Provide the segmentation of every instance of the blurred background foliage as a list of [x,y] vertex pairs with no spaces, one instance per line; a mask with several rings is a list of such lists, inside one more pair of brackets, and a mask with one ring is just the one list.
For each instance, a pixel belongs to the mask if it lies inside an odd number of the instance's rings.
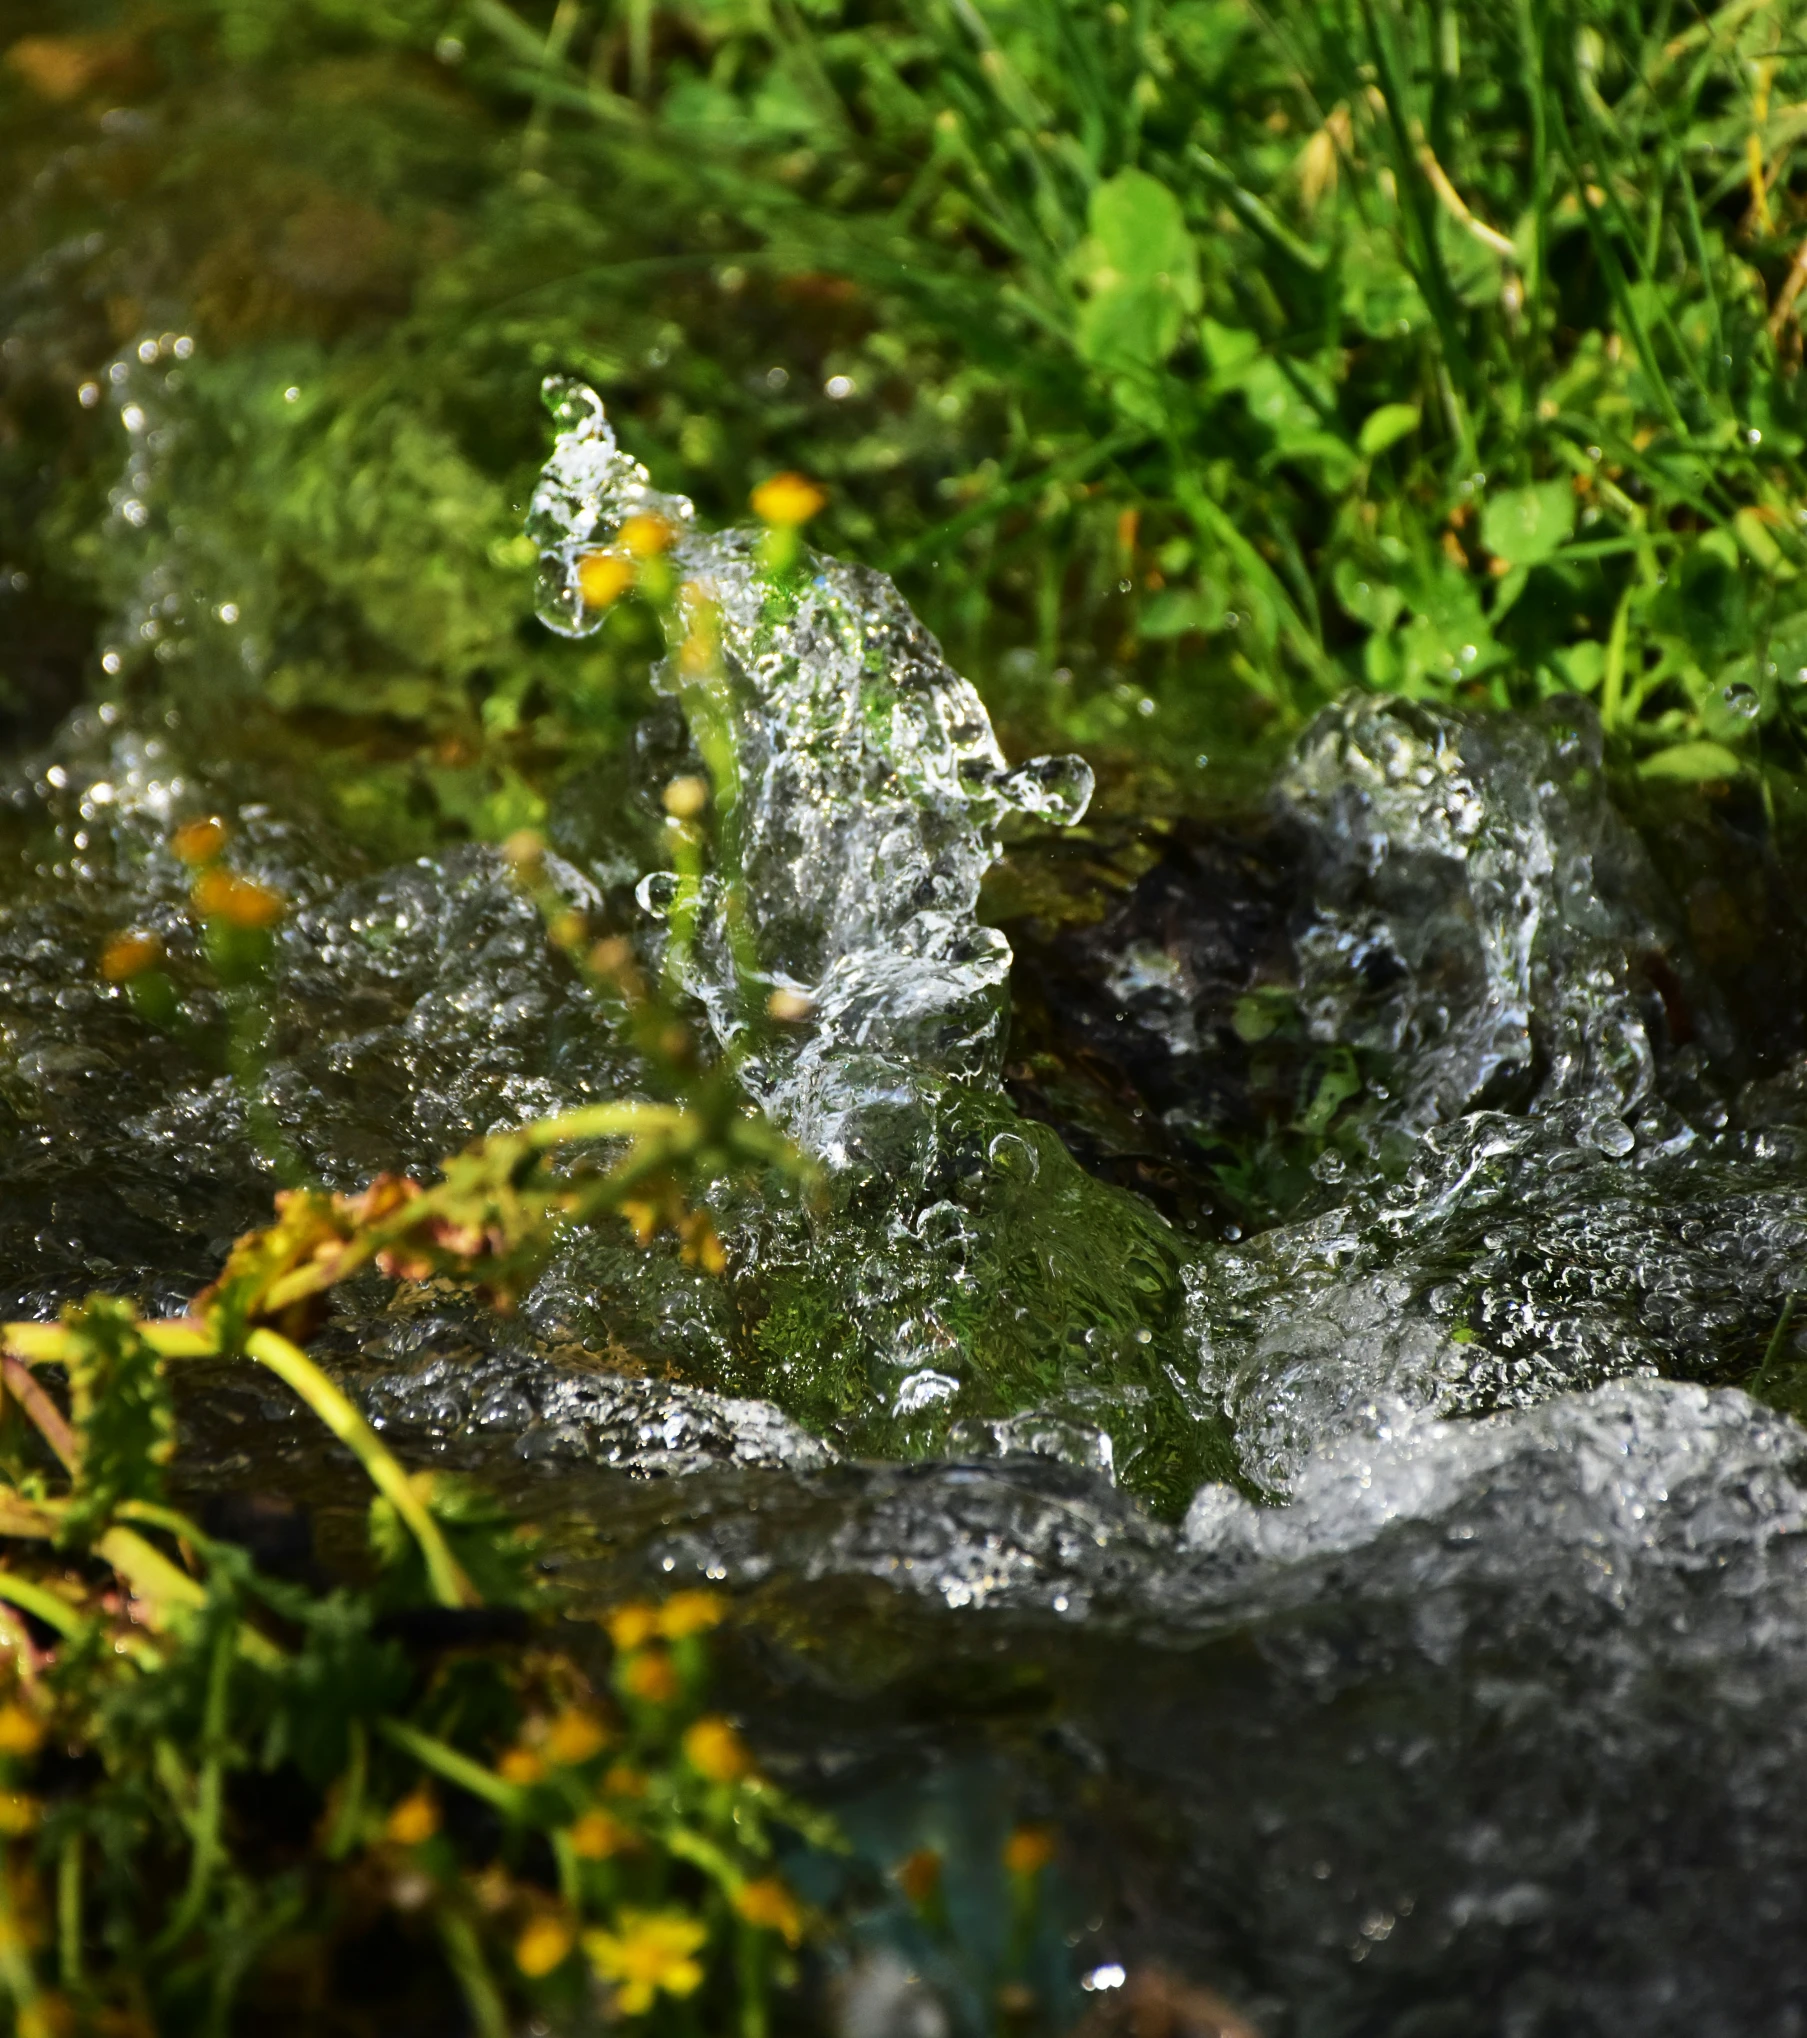
[[801,468],[830,489],[816,542],[891,571],[1020,747],[1067,743],[1132,765],[1141,801],[1191,797],[1202,762],[1257,761],[1348,684],[1506,707],[1577,689],[1599,704],[1622,773],[1758,787],[1773,809],[1795,799],[1807,712],[1807,500],[1796,295],[1807,269],[1807,44],[1800,6],[1736,0],[1715,10],[1631,0],[520,0],[1,0],[0,714],[35,729],[84,691],[137,690],[326,785],[347,827],[395,843],[532,822],[554,777],[615,743],[641,709],[652,618],[630,601],[592,643],[558,644],[533,623],[521,507],[547,441],[536,386],[555,369],[595,383],[632,451],[713,519],[734,519],[763,475]]

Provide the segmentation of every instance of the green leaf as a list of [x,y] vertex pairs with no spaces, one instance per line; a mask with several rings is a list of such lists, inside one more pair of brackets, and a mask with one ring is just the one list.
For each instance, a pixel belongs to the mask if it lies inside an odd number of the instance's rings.
[[1096,366],[1118,370],[1159,365],[1176,347],[1187,315],[1198,310],[1202,296],[1196,249],[1176,196],[1164,185],[1144,172],[1127,169],[1095,189],[1089,209],[1090,236],[1081,253],[1080,270],[1092,293],[1079,312],[1076,335],[1080,354]]
[[1404,597],[1399,589],[1349,558],[1338,561],[1333,571],[1333,587],[1341,605],[1350,616],[1378,632],[1390,629],[1404,604]]
[[1708,741],[1693,741],[1671,746],[1644,759],[1638,766],[1639,775],[1646,778],[1694,782],[1734,778],[1744,769],[1740,759],[1722,745]]
[[1261,354],[1261,341],[1255,333],[1245,329],[1227,327],[1210,318],[1200,320],[1199,332],[1214,379],[1223,387],[1234,387],[1241,376]]
[[1165,360],[1179,341],[1185,312],[1173,294],[1150,283],[1122,281],[1100,289],[1081,307],[1076,325],[1080,355],[1096,366],[1107,370],[1150,369]]
[[1225,611],[1222,597],[1214,592],[1187,588],[1169,588],[1158,592],[1143,610],[1139,622],[1139,634],[1143,639],[1156,641],[1174,638],[1192,631],[1210,631],[1222,625]]
[[[1196,311],[1202,301],[1197,252],[1177,197],[1164,185],[1142,171],[1130,169],[1099,185],[1092,194],[1087,221],[1104,265],[1122,282],[1154,286],[1175,298],[1185,311]],[[1102,270],[1095,279],[1101,286],[1109,287]]]
[[1551,557],[1570,537],[1575,526],[1576,500],[1569,482],[1557,480],[1499,493],[1488,501],[1482,519],[1482,541],[1488,550],[1512,566],[1532,567]]
[[1364,457],[1372,459],[1417,429],[1422,414],[1418,405],[1397,402],[1382,405],[1370,414],[1361,426],[1358,441],[1359,450]]
[[163,1468],[174,1449],[175,1420],[160,1358],[139,1332],[135,1310],[123,1301],[97,1295],[64,1311],[64,1321],[74,1340],[68,1364],[72,1423],[82,1446],[64,1536],[73,1543],[85,1543],[104,1530],[121,1500],[160,1500]]

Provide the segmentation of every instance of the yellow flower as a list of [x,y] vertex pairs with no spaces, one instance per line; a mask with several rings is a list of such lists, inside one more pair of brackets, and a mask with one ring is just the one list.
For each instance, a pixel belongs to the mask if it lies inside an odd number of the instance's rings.
[[569,1839],[572,1850],[580,1860],[603,1861],[619,1853],[634,1851],[640,1842],[633,1829],[606,1811],[594,1809],[579,1817],[569,1828]]
[[696,1771],[710,1781],[728,1783],[747,1775],[752,1767],[751,1757],[739,1735],[729,1721],[712,1715],[696,1721],[684,1734],[682,1744],[685,1757]]
[[215,817],[188,823],[177,829],[171,840],[170,847],[179,860],[193,868],[198,868],[214,861],[224,848],[227,832],[224,823]]
[[534,1919],[525,1926],[516,1942],[515,1961],[521,1972],[532,1979],[542,1978],[561,1965],[572,1951],[575,1942],[573,1932],[563,1919],[549,1915]]
[[934,1897],[940,1885],[942,1866],[941,1856],[935,1849],[925,1847],[914,1851],[896,1866],[894,1874],[906,1897],[915,1905],[928,1904]]
[[586,606],[599,610],[612,606],[634,583],[636,570],[633,560],[621,552],[603,550],[588,553],[579,561],[577,575],[579,589]]
[[546,1763],[535,1750],[517,1746],[506,1751],[498,1763],[498,1772],[505,1782],[519,1786],[530,1786],[541,1782],[546,1776]]
[[744,1884],[734,1898],[734,1908],[743,1919],[758,1928],[778,1933],[793,1947],[800,1943],[803,1927],[803,1913],[797,1898],[779,1878],[767,1876]]
[[603,1789],[618,1797],[637,1799],[647,1795],[647,1780],[641,1772],[624,1763],[615,1763],[603,1776]]
[[102,952],[99,965],[101,975],[107,982],[118,983],[129,982],[155,967],[163,958],[163,943],[153,935],[138,933],[124,933],[110,938]]
[[609,1735],[594,1714],[572,1707],[558,1716],[548,1730],[543,1745],[543,1752],[547,1760],[557,1766],[572,1767],[587,1762],[605,1747]]
[[36,1798],[24,1793],[0,1791],[0,1837],[16,1838],[35,1830],[41,1814],[41,1805]]
[[656,557],[668,549],[676,536],[674,528],[662,517],[653,513],[643,513],[629,518],[622,524],[618,536],[620,547],[634,559],[643,560]]
[[1004,1865],[1012,1875],[1026,1877],[1035,1875],[1052,1860],[1055,1850],[1055,1841],[1052,1832],[1044,1827],[1025,1826],[1015,1829],[1006,1841],[1003,1853]]
[[681,775],[671,780],[662,793],[662,803],[668,814],[681,821],[694,819],[703,812],[709,802],[710,792],[708,782],[698,775]]
[[795,529],[813,517],[826,503],[826,494],[818,485],[801,474],[786,472],[771,477],[753,490],[751,502],[756,515],[764,522],[774,527]]
[[399,1802],[391,1811],[385,1825],[385,1837],[395,1845],[414,1846],[424,1843],[438,1831],[440,1822],[438,1808],[431,1794],[422,1787]]
[[703,1968],[695,1957],[707,1940],[706,1928],[699,1920],[678,1911],[648,1911],[629,1908],[620,1911],[617,1931],[592,1930],[584,1935],[583,1948],[599,1977],[615,1986],[619,2008],[628,2016],[644,2015],[660,1992],[680,1998],[693,1994],[703,1981]]
[[223,921],[239,930],[252,931],[269,928],[281,917],[286,905],[281,895],[270,888],[217,868],[208,868],[196,882],[191,899],[196,910],[204,919]]
[[720,1595],[701,1589],[677,1591],[658,1610],[660,1632],[668,1639],[677,1640],[718,1627],[727,1614],[727,1605]]
[[608,1619],[608,1631],[616,1649],[627,1651],[641,1647],[659,1632],[659,1613],[657,1608],[645,1602],[631,1602],[614,1610]]
[[620,1670],[621,1688],[628,1696],[653,1704],[667,1703],[677,1695],[678,1679],[669,1655],[662,1650],[645,1650],[623,1659]]
[[41,1746],[45,1737],[44,1725],[15,1701],[0,1707],[0,1755],[27,1758],[35,1754]]

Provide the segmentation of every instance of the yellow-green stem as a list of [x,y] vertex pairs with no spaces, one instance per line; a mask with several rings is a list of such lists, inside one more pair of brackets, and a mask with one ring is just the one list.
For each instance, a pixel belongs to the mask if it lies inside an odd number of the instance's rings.
[[435,1599],[447,1607],[474,1606],[480,1598],[454,1557],[441,1530],[411,1478],[345,1394],[294,1343],[266,1327],[249,1333],[245,1353],[284,1380],[336,1437],[352,1451],[379,1492],[390,1501],[420,1546]]

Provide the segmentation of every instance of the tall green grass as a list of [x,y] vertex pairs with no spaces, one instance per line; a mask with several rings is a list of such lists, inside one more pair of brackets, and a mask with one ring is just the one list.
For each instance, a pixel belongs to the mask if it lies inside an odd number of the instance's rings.
[[[552,366],[589,374],[658,476],[727,517],[763,471],[802,466],[833,486],[823,543],[890,568],[1009,721],[1188,770],[1199,751],[1273,739],[1348,684],[1513,708],[1571,689],[1597,701],[1622,766],[1655,776],[1794,782],[1807,692],[1807,515],[1795,292],[1807,267],[1797,148],[1807,129],[1805,10],[1736,0],[1714,11],[1625,0],[1109,0],[731,0],[268,6],[259,0],[69,1],[55,27],[115,34],[158,124],[157,158],[104,233],[115,339],[136,335],[117,300],[199,329],[189,429],[165,487],[196,582],[256,581],[261,684],[285,710],[341,732],[385,724],[527,782],[575,743],[613,741],[644,624],[626,612],[613,650],[556,653],[524,632],[525,565],[509,540],[538,439],[530,386]],[[143,542],[95,518],[96,430],[60,493],[61,558],[115,600],[143,567]],[[21,155],[67,144],[96,95],[53,103],[15,57]],[[15,247],[73,225],[68,195],[15,209]],[[16,303],[70,298],[39,266]]]

